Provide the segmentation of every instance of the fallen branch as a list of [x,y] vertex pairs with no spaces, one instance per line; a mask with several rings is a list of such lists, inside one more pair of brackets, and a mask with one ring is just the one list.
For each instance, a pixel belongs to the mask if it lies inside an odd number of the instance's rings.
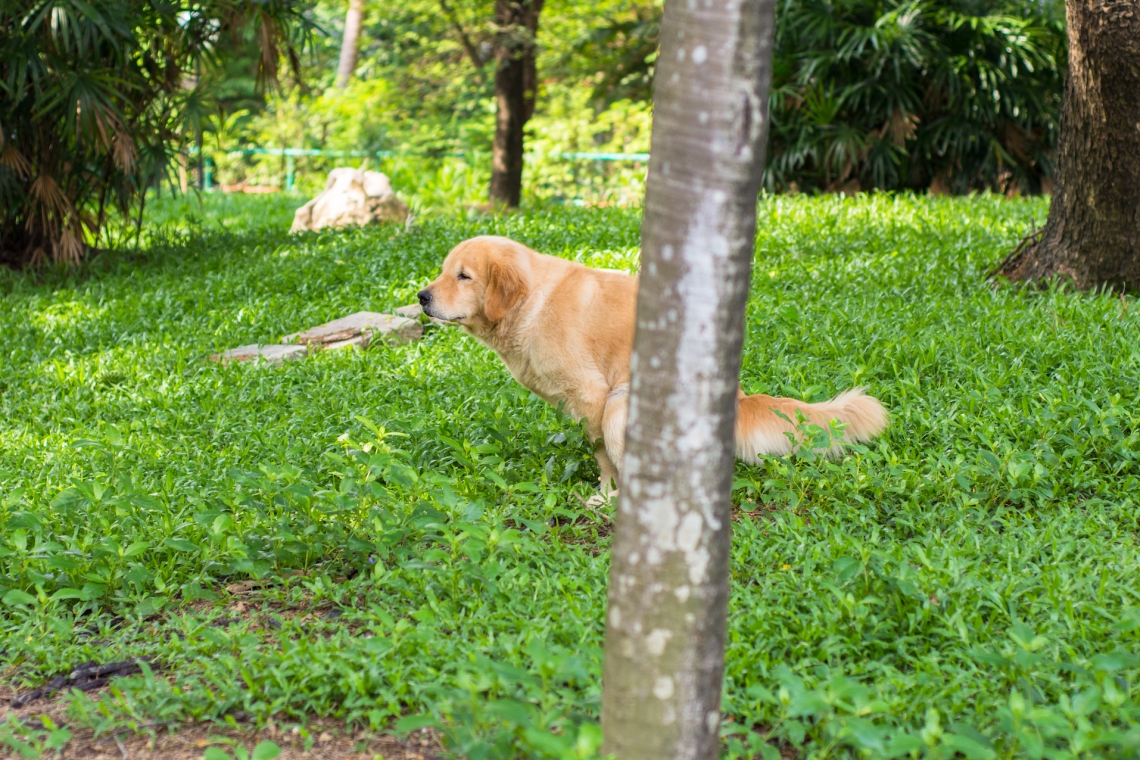
[[9,702],[13,708],[20,708],[40,698],[46,698],[63,689],[71,688],[88,691],[102,687],[116,677],[129,675],[141,672],[143,662],[153,668],[159,667],[151,657],[142,657],[101,665],[93,661],[77,666],[67,675],[56,676],[45,684],[31,691],[18,695]]
[[985,278],[989,279],[1007,270],[1008,267],[1012,266],[1031,245],[1038,243],[1045,228],[1036,229],[1035,222],[1031,217],[1031,229],[1030,233],[1023,237],[1015,248],[994,267],[986,273]]

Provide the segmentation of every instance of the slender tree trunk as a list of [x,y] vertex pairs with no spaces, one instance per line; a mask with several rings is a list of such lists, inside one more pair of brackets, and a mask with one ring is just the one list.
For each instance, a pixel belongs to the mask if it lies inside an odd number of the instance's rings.
[[1039,239],[1016,251],[1001,268],[1001,274],[1014,280],[1038,280],[1056,275],[1067,277],[1081,290],[1104,286],[1140,289],[1140,0],[1067,0],[1069,63],[1059,137],[1056,184],[1048,218]]
[[197,181],[199,190],[205,190],[205,160],[203,142],[203,133],[200,125],[196,136],[197,158],[197,164],[198,174]]
[[345,88],[351,80],[356,68],[359,39],[363,18],[363,0],[350,0],[345,22],[345,27],[339,61],[336,88]]
[[763,170],[774,19],[774,0],[666,0],[654,97],[655,109],[642,240],[642,260],[625,451],[610,580],[606,635],[602,718],[606,752],[625,760],[717,757],[727,601],[735,405],[756,222],[756,203]]
[[492,156],[492,173],[489,196],[492,202],[500,202],[515,208],[520,204],[523,168],[524,128],[534,109],[536,78],[535,64],[537,27],[544,0],[495,0],[495,57],[496,65],[494,81],[497,107],[495,133]]
[[475,69],[481,84],[485,84],[485,77],[483,67],[483,62],[474,44],[461,23],[455,10],[444,0],[440,0],[441,9],[450,21],[468,57]]

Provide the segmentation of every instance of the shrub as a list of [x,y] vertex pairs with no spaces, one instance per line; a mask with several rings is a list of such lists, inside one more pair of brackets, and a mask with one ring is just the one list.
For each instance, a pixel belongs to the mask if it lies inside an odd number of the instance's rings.
[[19,263],[45,261],[77,263],[89,246],[97,245],[111,208],[126,216],[136,209],[141,215],[146,189],[166,173],[175,151],[198,133],[207,108],[204,73],[222,61],[227,40],[252,37],[260,43],[259,83],[273,82],[282,52],[295,70],[299,67],[298,52],[310,27],[293,0],[212,0],[162,3],[121,0],[16,0],[0,5],[0,262]]
[[1064,6],[1054,0],[1038,3],[1002,0],[785,0],[778,12],[767,183],[773,189],[923,189],[958,193],[981,189],[1035,193],[1050,189],[1065,62]]

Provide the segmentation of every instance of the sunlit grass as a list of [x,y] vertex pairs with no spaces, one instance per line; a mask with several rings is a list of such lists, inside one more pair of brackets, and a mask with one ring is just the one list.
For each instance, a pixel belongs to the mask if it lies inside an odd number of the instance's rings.
[[[519,388],[494,356],[454,330],[434,329],[418,344],[320,356],[282,366],[219,366],[203,361],[210,352],[280,336],[361,309],[384,311],[411,302],[453,244],[476,233],[504,234],[592,266],[636,270],[639,216],[630,210],[546,210],[498,219],[424,218],[409,231],[389,227],[291,237],[288,198],[213,197],[156,204],[141,250],[101,255],[84,273],[0,277],[5,360],[0,376],[0,593],[4,600],[1,643],[15,681],[37,682],[76,662],[154,654],[170,666],[161,680],[127,679],[100,703],[114,721],[218,717],[237,708],[260,719],[336,715],[381,726],[403,713],[439,710],[486,739],[520,724],[568,726],[597,717],[609,526],[574,497],[589,493],[597,472],[580,427]],[[1131,757],[1136,728],[1140,458],[1140,310],[1132,299],[993,287],[983,276],[1045,211],[1044,201],[875,197],[763,200],[742,377],[744,389],[819,400],[858,384],[889,406],[893,425],[880,442],[839,462],[773,460],[737,468],[734,501],[750,515],[736,522],[725,710],[733,724],[810,755],[1038,757],[1042,746],[1084,757]],[[224,587],[250,577],[269,581],[252,599],[253,618],[226,628],[206,625],[234,601]],[[508,696],[527,705],[519,714],[485,706]],[[296,614],[345,609],[336,620]]]

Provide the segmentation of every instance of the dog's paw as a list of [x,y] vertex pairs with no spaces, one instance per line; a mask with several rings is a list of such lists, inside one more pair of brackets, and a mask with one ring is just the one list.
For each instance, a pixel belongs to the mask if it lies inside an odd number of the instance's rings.
[[616,500],[618,491],[610,491],[596,492],[587,499],[577,493],[573,495],[590,514],[590,516],[582,515],[585,519],[594,521],[601,525],[609,526],[612,521],[612,509],[616,507]]
[[605,507],[612,507],[615,503],[619,493],[616,489],[611,491],[598,492],[582,502],[586,507],[595,510]]

